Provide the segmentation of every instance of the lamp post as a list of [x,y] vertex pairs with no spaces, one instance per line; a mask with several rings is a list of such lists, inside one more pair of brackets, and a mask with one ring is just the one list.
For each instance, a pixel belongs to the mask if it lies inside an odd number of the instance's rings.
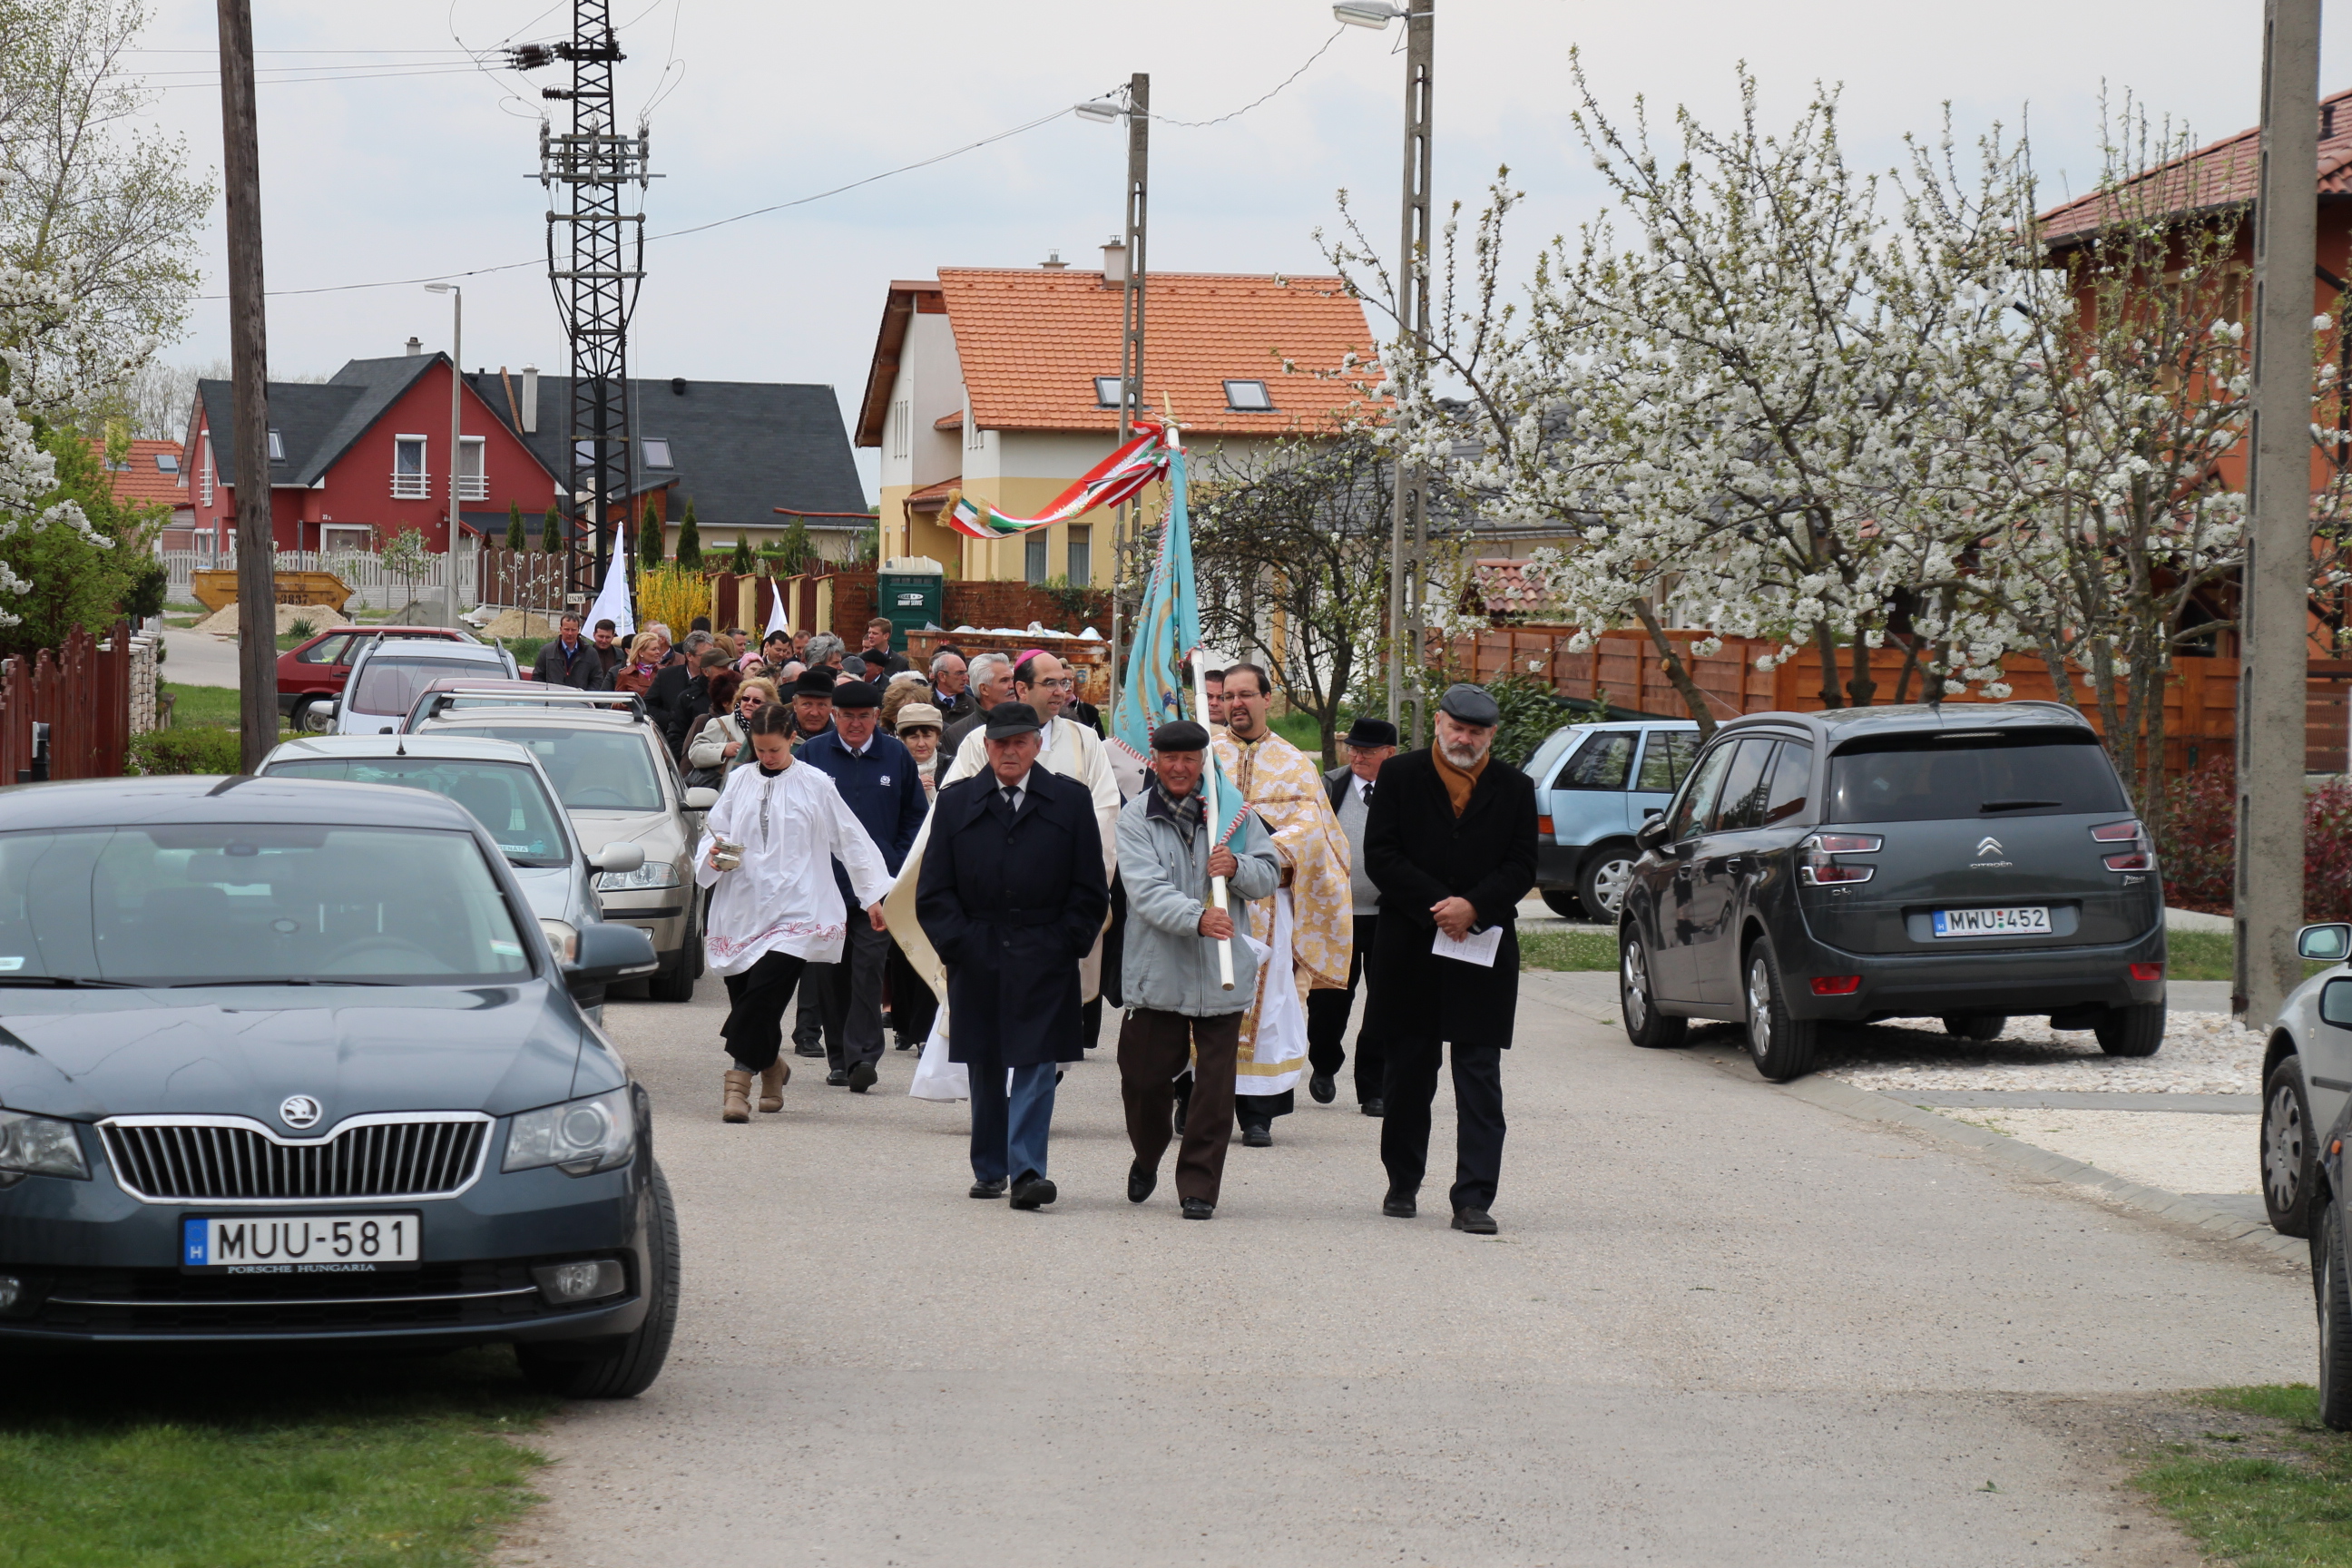
[[449,496],[445,584],[445,622],[451,626],[458,626],[458,596],[457,582],[457,552],[461,530],[460,477],[462,385],[462,286],[446,282],[425,283],[426,291],[450,294],[453,304],[451,431],[449,459]]

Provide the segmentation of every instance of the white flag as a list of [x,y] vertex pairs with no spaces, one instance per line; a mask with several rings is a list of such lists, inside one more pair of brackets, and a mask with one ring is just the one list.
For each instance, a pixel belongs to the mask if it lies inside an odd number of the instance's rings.
[[619,637],[625,641],[635,634],[635,624],[627,577],[627,541],[625,521],[616,521],[614,552],[598,595],[588,615],[588,625],[592,629],[603,619],[609,618],[614,622]]
[[789,634],[790,628],[785,610],[785,586],[783,581],[772,578],[772,611],[763,631],[762,643],[770,636],[781,632]]

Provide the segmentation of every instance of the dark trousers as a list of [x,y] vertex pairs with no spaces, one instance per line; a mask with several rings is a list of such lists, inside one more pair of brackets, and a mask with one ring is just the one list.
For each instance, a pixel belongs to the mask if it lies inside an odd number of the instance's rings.
[[[1455,1042],[1453,1048],[1452,1074],[1457,1117],[1457,1173],[1449,1195],[1454,1210],[1490,1208],[1496,1192],[1506,1129],[1499,1071],[1500,1047]],[[1381,1151],[1392,1191],[1416,1193],[1425,1173],[1434,1092],[1444,1048],[1437,1038],[1389,1038]]]
[[830,1068],[840,1068],[879,1061],[884,1050],[881,1019],[881,1005],[884,972],[893,945],[887,931],[875,931],[862,909],[850,911],[841,962],[824,967],[821,992],[824,1041]]
[[801,990],[793,1037],[798,1056],[812,1058],[824,1055],[823,995],[825,972],[834,966],[821,963],[808,963],[807,982]]
[[782,1015],[807,966],[801,957],[773,951],[758,960],[750,969],[723,977],[731,1007],[721,1032],[726,1049],[737,1067],[755,1072],[763,1071],[777,1060],[782,1038]]
[[1178,1197],[1217,1203],[1234,1117],[1233,1101],[1241,1013],[1197,1018],[1172,1012],[1137,1008],[1128,1014],[1118,1036],[1118,1057],[1127,1128],[1137,1165],[1155,1172],[1171,1139],[1177,1075],[1183,1071],[1191,1051],[1198,1050],[1200,1082],[1188,1101],[1174,1180]]
[[1047,1176],[1047,1152],[1059,1064],[1050,1061],[1013,1068],[1008,1088],[1006,1068],[992,1062],[968,1064],[971,1114],[971,1162],[975,1178],[982,1181],[1017,1180],[1028,1175]]
[[[1371,952],[1377,929],[1377,915],[1357,914],[1353,921],[1353,945],[1346,989],[1311,989],[1306,1001],[1309,1063],[1316,1075],[1336,1076],[1348,1058],[1344,1042],[1346,1028],[1364,969]],[[1365,1016],[1358,1030],[1353,1082],[1359,1104],[1384,1097],[1385,1057],[1377,1026],[1379,1020],[1368,1003]]]
[[919,1048],[926,1040],[936,1020],[939,1001],[893,940],[885,971],[891,1020],[900,1048]]

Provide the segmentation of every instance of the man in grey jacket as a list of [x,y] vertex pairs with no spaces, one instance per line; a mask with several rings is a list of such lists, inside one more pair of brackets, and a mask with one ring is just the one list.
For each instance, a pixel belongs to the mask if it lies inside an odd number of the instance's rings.
[[[1248,901],[1272,895],[1281,874],[1269,836],[1255,813],[1245,814],[1231,846],[1215,844],[1199,788],[1210,740],[1202,725],[1181,720],[1160,727],[1153,737],[1154,781],[1119,813],[1117,839],[1128,910],[1122,972],[1127,1015],[1118,1046],[1123,1102],[1134,1160],[1127,1184],[1129,1202],[1143,1203],[1157,1186],[1159,1163],[1171,1139],[1176,1079],[1197,1052],[1196,1086],[1190,1098],[1174,1178],[1184,1218],[1213,1217],[1232,1128],[1240,1023],[1255,994],[1255,961],[1246,943]],[[1234,987],[1222,988],[1217,943],[1232,941]],[[1210,907],[1211,879],[1228,879],[1230,911]]]

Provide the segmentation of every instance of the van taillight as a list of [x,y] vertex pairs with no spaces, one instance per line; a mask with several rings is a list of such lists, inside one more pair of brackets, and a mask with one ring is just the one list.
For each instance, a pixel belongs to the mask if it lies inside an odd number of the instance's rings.
[[2154,857],[2145,850],[2105,856],[2103,861],[2106,868],[2115,872],[2146,872],[2153,870],[2155,866]]
[[2137,819],[2094,826],[2090,831],[2095,840],[2101,842],[2137,842],[2143,836],[2141,825]]

